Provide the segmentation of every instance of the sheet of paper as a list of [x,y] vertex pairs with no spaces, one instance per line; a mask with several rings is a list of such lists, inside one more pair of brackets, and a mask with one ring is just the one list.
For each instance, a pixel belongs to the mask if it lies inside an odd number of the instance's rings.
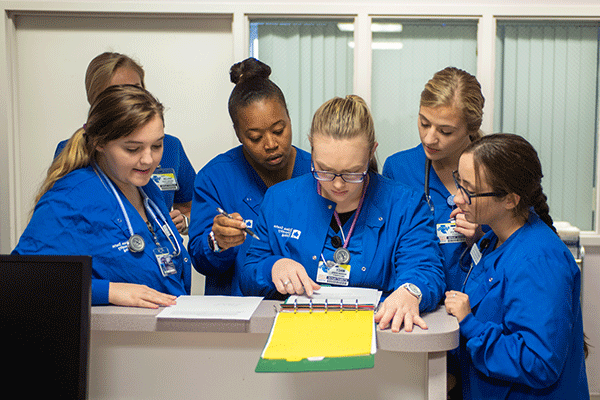
[[296,296],[298,295],[290,296],[286,302],[288,304],[293,304],[297,299],[297,304],[309,304],[311,299],[312,299],[313,304],[324,304],[326,298],[329,305],[339,305],[341,301],[345,305],[354,305],[358,299],[358,304],[377,306],[383,292],[375,289],[354,287],[320,287],[322,288],[314,292],[312,298],[305,295]]
[[177,304],[166,308],[157,315],[157,318],[188,319],[207,319],[230,320],[249,320],[263,298],[259,297],[218,296],[217,296],[187,295],[177,297]]

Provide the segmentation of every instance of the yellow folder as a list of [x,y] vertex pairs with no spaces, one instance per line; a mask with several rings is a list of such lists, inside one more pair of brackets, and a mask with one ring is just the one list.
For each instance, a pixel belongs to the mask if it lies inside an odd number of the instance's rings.
[[372,354],[374,310],[344,311],[316,311],[312,312],[304,310],[297,312],[278,312],[271,335],[263,354],[263,359],[284,359],[288,361],[295,361],[337,357],[347,357]]

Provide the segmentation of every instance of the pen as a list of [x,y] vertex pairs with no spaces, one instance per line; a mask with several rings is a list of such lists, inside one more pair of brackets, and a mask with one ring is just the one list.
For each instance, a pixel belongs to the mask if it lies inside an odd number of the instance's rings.
[[[243,229],[245,232],[253,237],[258,240],[260,240],[260,238],[251,230],[247,227]],[[222,209],[218,207],[217,206],[217,211],[222,215],[228,218],[232,219],[234,218]]]

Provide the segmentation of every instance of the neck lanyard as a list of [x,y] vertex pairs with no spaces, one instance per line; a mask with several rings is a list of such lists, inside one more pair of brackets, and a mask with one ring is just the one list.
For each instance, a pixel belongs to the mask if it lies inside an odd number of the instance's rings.
[[[157,224],[161,229],[173,247],[174,251],[172,254],[175,258],[182,252],[176,237],[168,224],[168,222],[158,207],[145,193],[142,188],[138,188],[143,198],[143,203],[146,210],[153,218]],[[117,200],[127,225],[130,235],[128,242],[128,247],[130,251],[135,252],[143,251],[145,247],[145,243],[143,238],[139,234],[135,234],[127,212],[122,200],[112,182],[100,168],[93,168],[97,170],[104,179],[101,178],[102,183],[105,180]],[[152,208],[154,208],[161,218],[163,222],[163,225],[158,221],[157,217]],[[171,239],[173,236],[174,242]]]
[[[346,264],[350,259],[350,254],[347,248],[348,244],[353,232],[364,201],[365,196],[367,187],[369,182],[367,174],[367,180],[364,182],[361,195],[357,209],[347,237],[344,238],[344,242],[342,247],[335,250],[334,255],[334,260],[339,264]],[[343,230],[339,216],[336,210],[334,210],[334,216],[339,227],[341,233],[343,237],[344,235]],[[317,182],[317,193],[321,196],[321,187],[319,182]]]
[[[173,257],[176,257],[180,255],[181,251],[179,244],[175,235],[169,225],[164,215],[160,210],[156,204],[148,197],[142,188],[138,188],[144,199],[144,206],[146,210],[152,217],[157,224],[161,229],[170,243],[174,250],[172,254]],[[161,224],[158,219],[152,208],[158,213],[163,223]]]

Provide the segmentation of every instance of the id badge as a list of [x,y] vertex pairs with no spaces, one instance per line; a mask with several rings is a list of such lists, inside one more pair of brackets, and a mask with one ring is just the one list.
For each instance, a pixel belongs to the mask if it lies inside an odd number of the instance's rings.
[[179,190],[179,187],[174,168],[161,168],[155,170],[152,176],[153,181],[157,184],[161,191],[175,191]]
[[439,239],[440,244],[466,242],[466,237],[462,234],[455,231],[456,225],[455,221],[448,223],[440,223],[436,225],[436,232]]
[[470,254],[475,265],[477,265],[481,259],[482,255],[480,250],[477,244],[474,244],[471,249]]
[[349,278],[351,266],[348,264],[337,264],[333,261],[329,261],[326,263],[320,261],[318,266],[316,279],[318,283],[329,284],[329,285],[348,286],[349,284]]
[[163,277],[166,277],[170,275],[175,274],[177,270],[172,259],[172,257],[168,249],[164,247],[154,248],[153,252],[156,258]]

